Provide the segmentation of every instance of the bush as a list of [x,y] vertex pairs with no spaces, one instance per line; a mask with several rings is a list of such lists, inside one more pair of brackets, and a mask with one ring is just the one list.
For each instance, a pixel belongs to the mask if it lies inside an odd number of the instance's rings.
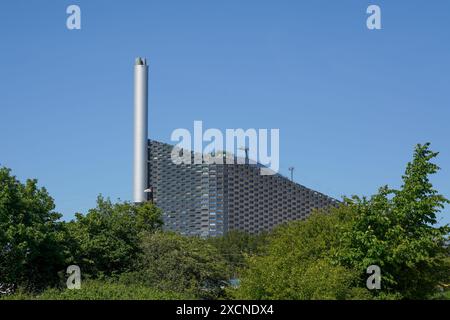
[[196,237],[186,237],[173,233],[165,232],[147,233],[142,239],[142,253],[136,267],[136,271],[127,273],[121,276],[121,281],[130,284],[142,284],[164,291],[182,292],[195,297],[209,299],[220,297],[223,293],[224,286],[226,285],[229,277],[229,271],[225,262],[220,256],[217,250],[203,239]]
[[359,274],[353,270],[346,268],[335,263],[333,258],[341,247],[346,245],[342,241],[342,234],[351,227],[352,216],[348,214],[346,206],[326,212],[315,212],[307,220],[292,222],[276,229],[269,239],[267,254],[248,257],[248,269],[243,270],[240,287],[229,292],[235,297],[241,299],[292,299],[296,300],[311,299],[362,299],[371,298],[368,292],[359,281]]
[[18,291],[15,295],[5,296],[0,299],[9,300],[166,300],[187,299],[191,299],[191,297],[185,294],[170,292],[165,292],[161,291],[141,285],[126,285],[120,282],[91,280],[89,281],[83,281],[81,289],[79,290],[60,289],[52,288],[46,290],[38,294],[31,294],[25,291]]
[[151,232],[162,227],[161,211],[151,203],[136,205],[126,202],[113,204],[109,199],[105,200],[99,195],[97,202],[97,207],[90,210],[86,215],[76,214],[76,220],[67,223],[67,227],[73,255],[72,263],[80,266],[83,274],[96,278],[104,276],[109,276],[132,270],[132,267],[140,252],[140,235],[144,232]]
[[226,260],[229,267],[232,272],[234,277],[238,276],[239,270],[245,266],[246,260],[246,256],[254,254],[259,254],[263,252],[267,244],[268,233],[264,232],[256,235],[250,234],[242,231],[232,230],[223,236],[207,238],[207,242],[214,246],[218,250],[220,255]]

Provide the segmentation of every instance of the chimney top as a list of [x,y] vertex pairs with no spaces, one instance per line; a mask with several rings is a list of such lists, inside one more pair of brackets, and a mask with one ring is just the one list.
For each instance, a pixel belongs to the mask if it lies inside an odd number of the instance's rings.
[[147,65],[146,60],[145,58],[137,57],[135,60],[135,65]]

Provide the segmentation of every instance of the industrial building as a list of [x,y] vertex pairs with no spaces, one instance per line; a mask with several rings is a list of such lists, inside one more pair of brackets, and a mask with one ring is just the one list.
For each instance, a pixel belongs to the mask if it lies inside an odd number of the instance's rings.
[[[260,174],[261,165],[248,159],[230,164],[212,164],[204,162],[200,164],[173,163],[171,156],[174,146],[164,143],[148,139],[147,114],[147,77],[148,67],[145,60],[137,58],[135,68],[134,188],[134,202],[153,201],[163,212],[164,228],[186,235],[196,235],[205,237],[222,235],[231,230],[238,230],[254,233],[270,230],[274,227],[287,221],[307,218],[313,209],[337,205],[339,201],[298,184],[279,174],[265,175]],[[190,151],[192,161],[196,155]]]
[[[252,164],[248,161],[243,164],[225,164],[174,164],[171,159],[172,145],[150,140],[148,152],[149,156],[149,184],[152,190],[152,199],[157,206],[163,210],[165,228],[187,235],[214,236],[223,234],[230,230],[238,230],[254,233],[271,230],[275,226],[286,221],[304,219],[310,214],[313,208],[320,208],[337,204],[336,200],[298,184],[278,174],[272,175],[260,175],[260,164]],[[193,160],[194,153],[190,152]]]

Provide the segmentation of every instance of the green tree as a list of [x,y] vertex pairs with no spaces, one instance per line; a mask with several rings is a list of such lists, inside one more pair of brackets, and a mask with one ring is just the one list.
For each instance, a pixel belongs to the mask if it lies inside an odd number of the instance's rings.
[[22,286],[32,290],[39,289],[58,282],[58,271],[64,269],[67,256],[67,252],[64,243],[64,229],[62,224],[59,220],[61,215],[54,211],[55,207],[54,202],[45,188],[38,188],[36,179],[29,179],[23,184],[6,168],[0,168],[0,283]]
[[207,241],[217,248],[220,254],[227,262],[234,276],[238,276],[239,270],[246,264],[246,256],[254,254],[260,254],[265,250],[268,234],[265,232],[253,235],[242,231],[234,230],[228,232],[222,236],[208,238]]
[[365,270],[370,265],[379,265],[382,273],[382,294],[393,293],[400,295],[406,298],[425,298],[433,294],[437,285],[448,276],[449,267],[444,245],[450,230],[449,225],[436,227],[437,220],[436,215],[449,201],[435,190],[429,180],[429,175],[434,174],[439,170],[438,166],[430,161],[439,154],[430,150],[429,143],[416,146],[412,162],[408,163],[403,178],[403,184],[399,190],[390,189],[386,186],[379,189],[378,193],[369,199],[356,197],[346,200],[347,206],[356,212],[354,225],[346,236],[350,244],[348,250],[342,251],[341,262],[346,266],[360,270],[362,279],[366,277]]
[[136,205],[126,202],[113,204],[110,200],[99,196],[97,200],[97,207],[88,211],[87,215],[77,214],[75,220],[66,224],[70,237],[73,259],[72,263],[79,265],[83,273],[94,277],[115,275],[132,269],[133,264],[140,253],[140,237],[142,233],[160,229],[162,225],[161,211],[151,203],[145,203]]
[[177,292],[184,293],[199,298],[205,298],[209,299],[221,296],[229,278],[229,272],[226,262],[221,257],[217,249],[210,244],[206,240],[196,237],[188,237],[169,232],[157,232],[155,233],[148,233],[142,237],[142,253],[134,271],[122,276],[121,280],[128,284],[144,284],[149,287],[164,291]]
[[365,298],[369,296],[367,290],[360,288],[358,273],[333,262],[337,252],[347,245],[342,236],[346,231],[350,230],[353,216],[347,207],[343,206],[339,208],[330,208],[329,211],[315,212],[307,220],[291,222],[275,229],[270,239],[266,254],[249,256],[248,261],[248,268],[243,270],[240,287],[231,291],[231,294],[240,299],[339,299]]

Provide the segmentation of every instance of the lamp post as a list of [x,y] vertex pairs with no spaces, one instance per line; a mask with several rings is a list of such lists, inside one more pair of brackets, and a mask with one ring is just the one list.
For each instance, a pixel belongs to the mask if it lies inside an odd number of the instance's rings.
[[291,181],[293,181],[293,172],[295,168],[293,167],[289,167],[288,170],[290,171],[291,175]]

